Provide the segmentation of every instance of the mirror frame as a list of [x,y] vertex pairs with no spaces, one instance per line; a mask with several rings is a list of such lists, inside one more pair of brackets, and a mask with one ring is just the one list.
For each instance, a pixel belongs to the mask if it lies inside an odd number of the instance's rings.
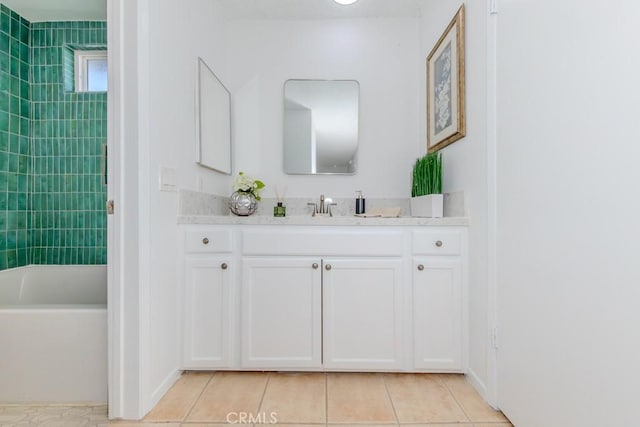
[[[202,166],[230,176],[232,172],[232,146],[231,123],[231,94],[228,90],[202,58],[198,56],[198,61],[196,81],[196,162]],[[207,90],[210,86],[213,93]]]

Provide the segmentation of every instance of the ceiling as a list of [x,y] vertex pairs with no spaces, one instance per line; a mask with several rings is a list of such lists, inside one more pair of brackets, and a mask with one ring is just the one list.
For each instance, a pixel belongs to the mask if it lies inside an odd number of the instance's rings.
[[91,21],[98,20],[102,21],[106,20],[106,0],[0,0],[0,2],[26,19],[31,22],[54,21],[72,21],[87,20]]
[[[218,3],[220,13],[226,17],[238,19],[316,19],[339,18],[414,17],[421,16],[422,5],[425,0],[359,0],[354,4],[346,6],[340,5],[331,0],[209,0]],[[0,0],[4,4],[31,22],[77,20],[106,20],[106,0]],[[188,0],[181,0],[180,8],[188,4]]]
[[345,18],[408,17],[412,18],[421,16],[422,6],[425,0],[359,0],[354,4],[346,6],[337,4],[331,0],[215,0],[218,4],[221,12],[227,17],[233,18],[260,19],[312,19]]

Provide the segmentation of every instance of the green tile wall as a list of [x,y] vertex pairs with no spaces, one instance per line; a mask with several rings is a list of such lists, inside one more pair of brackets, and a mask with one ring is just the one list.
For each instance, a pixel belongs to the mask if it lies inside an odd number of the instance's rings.
[[29,235],[32,264],[106,264],[106,188],[103,183],[102,148],[107,138],[107,93],[81,93],[69,92],[68,73],[66,80],[64,63],[68,63],[68,45],[85,47],[106,46],[106,22],[44,22],[31,24],[32,77],[31,84],[32,118],[32,224]]
[[30,125],[30,87],[29,83],[30,43],[30,23],[3,5],[0,5],[0,269],[4,269],[27,265],[29,261],[28,234],[30,217],[29,212]]
[[89,48],[106,45],[106,22],[64,22],[30,23],[0,3],[0,270],[31,264],[101,264],[106,262],[106,217],[105,212],[106,188],[102,183],[102,147],[106,142],[106,93],[70,93],[69,72],[64,67],[63,53],[68,46],[81,46]]

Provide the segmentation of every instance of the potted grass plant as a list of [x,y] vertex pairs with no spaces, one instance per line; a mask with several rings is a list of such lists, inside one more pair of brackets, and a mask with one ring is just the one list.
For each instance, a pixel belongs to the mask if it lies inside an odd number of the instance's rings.
[[412,183],[411,215],[415,217],[430,217],[439,218],[443,217],[442,171],[442,161],[440,152],[438,152],[428,154],[421,158],[417,159],[413,168]]

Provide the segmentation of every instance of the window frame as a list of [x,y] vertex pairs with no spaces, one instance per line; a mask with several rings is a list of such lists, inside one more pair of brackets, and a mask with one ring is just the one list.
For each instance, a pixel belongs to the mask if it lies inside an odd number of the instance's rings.
[[[74,50],[74,70],[75,92],[81,92],[96,93],[105,92],[107,91],[88,91],[88,60],[103,59],[108,61],[108,54],[106,49],[99,49],[97,50]],[[108,79],[107,81],[107,88],[108,86]]]

